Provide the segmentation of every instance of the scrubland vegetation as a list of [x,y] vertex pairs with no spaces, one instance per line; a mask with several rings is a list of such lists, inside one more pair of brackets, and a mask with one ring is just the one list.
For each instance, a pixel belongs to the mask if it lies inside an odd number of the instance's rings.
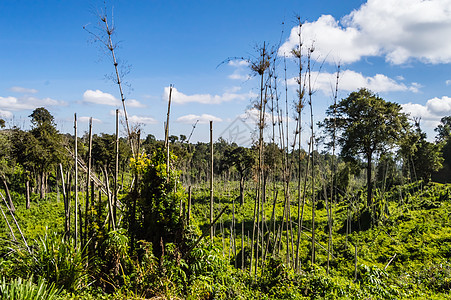
[[[314,48],[304,49],[301,38],[293,53],[299,67],[297,96],[295,100],[280,96],[283,84],[277,76],[277,49],[269,49],[266,44],[259,48],[255,59],[248,59],[252,72],[259,80],[260,94],[253,104],[259,115],[253,146],[248,148],[220,139],[206,143],[190,143],[185,136],[170,135],[169,125],[165,129],[165,141],[159,141],[151,134],[141,138],[139,129],[126,124],[127,136],[120,138],[115,134],[91,135],[91,129],[82,135],[58,133],[52,114],[46,108],[36,108],[30,116],[31,130],[4,128],[0,133],[1,192],[0,245],[0,294],[2,299],[427,299],[447,299],[451,288],[451,204],[449,179],[451,162],[451,117],[445,117],[437,129],[436,142],[428,142],[420,127],[420,120],[409,120],[398,104],[386,101],[366,89],[355,91],[343,99],[337,99],[339,71],[334,99],[325,120],[314,120],[310,61]],[[107,46],[114,58],[110,30],[107,26]],[[294,116],[295,129],[289,127],[285,115]],[[301,134],[309,136],[307,150],[301,144]],[[121,79],[116,75],[125,110],[126,101],[122,94]],[[303,121],[304,111],[309,117]],[[100,20],[107,25],[106,17]]]

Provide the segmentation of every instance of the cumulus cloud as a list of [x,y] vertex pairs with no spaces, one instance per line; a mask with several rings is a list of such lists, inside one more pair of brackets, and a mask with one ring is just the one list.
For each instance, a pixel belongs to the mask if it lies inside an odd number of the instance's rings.
[[61,101],[49,98],[38,98],[30,96],[18,97],[8,96],[10,97],[0,97],[0,109],[12,110],[13,111],[34,109],[38,107],[57,106],[62,106],[67,104],[63,101]]
[[427,121],[438,121],[444,116],[451,115],[451,97],[444,96],[440,98],[436,97],[428,100],[425,105],[413,103],[402,104],[403,111],[410,114],[410,116],[420,118]]
[[[343,91],[354,91],[360,88],[367,88],[374,92],[381,92],[404,91],[418,92],[421,87],[418,83],[412,83],[408,86],[382,74],[377,74],[373,76],[364,76],[363,74],[350,70],[345,70],[340,72],[339,83],[339,89]],[[320,90],[326,94],[330,94],[332,90],[335,90],[336,78],[336,73],[316,72],[312,72],[312,77],[315,90]],[[296,80],[293,78],[288,81],[289,85],[297,86]]]
[[120,104],[120,100],[116,98],[112,95],[108,93],[103,92],[99,90],[86,90],[83,95],[83,101],[87,103],[91,103],[103,105],[115,106],[119,106]]
[[446,82],[446,85],[451,85],[451,80],[446,80],[445,84]]
[[[367,2],[340,20],[335,20],[331,15],[324,15],[314,22],[305,22],[302,27],[303,45],[309,48],[313,43],[316,55],[330,62],[352,63],[366,56],[384,56],[387,61],[393,64],[402,64],[413,58],[428,63],[451,63],[451,40],[447,38],[451,33],[451,0],[368,0]],[[282,55],[288,55],[298,42],[298,28],[294,26],[288,39],[278,52]]]
[[[83,102],[103,105],[114,106],[118,106],[122,105],[120,100],[108,93],[103,92],[100,90],[86,90],[83,95]],[[126,99],[125,102],[127,107],[136,108],[141,108],[146,106],[134,99]]]
[[39,91],[35,89],[31,89],[18,86],[14,86],[10,88],[10,91],[17,93],[28,94],[34,94],[38,92]]
[[191,114],[190,114],[177,118],[176,122],[178,122],[186,124],[191,124],[196,123],[196,121],[201,124],[205,124],[210,122],[211,121],[216,122],[220,122],[224,121],[220,118],[212,115],[207,114],[197,115]]
[[[180,92],[175,88],[173,86],[172,90],[171,101],[177,104],[195,103],[208,104],[219,104],[224,102],[228,102],[236,100],[240,101],[245,100],[256,97],[256,94],[251,92],[243,94],[239,94],[231,92],[226,92],[221,95],[199,94],[187,95]],[[169,92],[170,88],[165,86],[164,90],[163,99],[167,101],[169,98]]]

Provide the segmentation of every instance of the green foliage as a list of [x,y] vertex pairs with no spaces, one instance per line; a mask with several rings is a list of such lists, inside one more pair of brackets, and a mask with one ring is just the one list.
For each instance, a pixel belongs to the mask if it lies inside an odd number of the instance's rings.
[[[136,206],[136,215],[135,224],[132,229],[136,235],[137,240],[143,240],[152,242],[154,252],[161,254],[163,250],[163,244],[170,243],[175,243],[179,248],[183,238],[183,223],[180,217],[180,199],[185,196],[183,192],[177,184],[179,173],[171,168],[167,174],[167,160],[165,152],[161,147],[147,157],[145,156],[139,156],[136,160],[132,159],[132,165],[138,174],[143,174],[140,180],[139,195],[132,194],[131,197],[138,197],[138,199],[131,199],[130,202],[137,201]],[[170,155],[170,163],[174,162],[177,157]],[[133,206],[129,209],[133,210]]]
[[26,278],[32,275],[44,278],[47,282],[54,283],[57,287],[72,291],[79,290],[85,287],[88,283],[87,257],[83,249],[76,248],[73,240],[65,241],[62,236],[55,233],[47,233],[34,242],[30,249],[31,252],[24,248],[19,246],[13,246],[10,260],[7,262],[9,273],[19,277]]
[[4,276],[0,281],[0,299],[3,300],[11,299],[30,300],[40,299],[41,300],[52,300],[57,298],[59,292],[56,288],[54,284],[49,284],[44,280],[42,278],[38,278],[37,282],[35,283],[32,275],[27,279],[17,278],[7,280]]

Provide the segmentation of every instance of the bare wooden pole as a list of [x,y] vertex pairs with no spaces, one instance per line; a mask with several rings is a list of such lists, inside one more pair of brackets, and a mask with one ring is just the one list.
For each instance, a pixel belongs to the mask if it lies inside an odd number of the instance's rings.
[[213,205],[214,207],[213,184],[213,121],[210,121],[210,237],[212,242],[213,240],[214,233],[213,226],[214,210]]
[[243,218],[242,222],[242,226],[241,239],[241,269],[244,270],[244,261],[245,255],[244,241],[245,237],[244,232],[244,225],[245,221]]
[[74,229],[75,237],[75,247],[77,247],[78,233],[78,159],[77,138],[77,116],[75,112],[74,117],[74,126],[75,146],[74,152],[75,160],[74,158],[75,178],[75,231]]
[[316,203],[315,198],[315,191],[314,168],[314,121],[313,117],[312,98],[313,93],[311,81],[311,69],[310,65],[311,59],[311,55],[313,52],[313,48],[310,48],[308,54],[308,89],[309,101],[311,121],[311,141],[310,139],[311,145],[311,172],[312,206],[312,246],[311,261],[312,265],[315,264],[316,259],[315,250],[315,207]]
[[3,184],[4,185],[6,194],[8,199],[9,205],[9,209],[13,212],[15,212],[15,207],[12,201],[12,200],[8,186],[5,175],[2,172],[1,176]]
[[104,22],[106,31],[108,36],[107,48],[110,50],[112,57],[116,75],[117,82],[119,89],[121,97],[122,104],[124,112],[124,116],[125,118],[128,137],[130,144],[132,152],[133,157],[135,157],[135,151],[132,139],[131,138],[131,133],[129,125],[127,112],[125,102],[125,97],[122,88],[122,84],[119,71],[118,68],[118,63],[115,56],[115,51],[114,53],[115,46],[113,45],[112,38],[113,29],[110,29],[106,15],[100,19]]
[[169,132],[169,125],[170,111],[172,95],[172,90],[173,86],[174,85],[170,84],[169,94],[168,105],[167,113],[167,117],[165,125],[165,141],[164,146],[166,147],[168,146]]
[[88,239],[88,229],[89,223],[88,217],[89,205],[89,189],[91,177],[90,179],[91,172],[92,158],[92,116],[89,120],[89,138],[88,159],[88,168],[86,182],[86,193],[85,214],[85,232],[84,243],[86,243]]
[[113,219],[115,223],[117,222],[116,213],[118,197],[118,185],[119,165],[119,111],[120,110],[116,109],[116,145],[115,150],[116,154],[115,167],[115,171],[114,192],[114,196],[113,215]]
[[23,233],[14,215],[14,213],[8,205],[4,196],[3,193],[0,192],[0,194],[6,206],[9,210],[15,224],[17,228],[18,229],[23,241],[24,241],[24,245],[25,245],[29,253],[31,254],[31,250],[30,249]]
[[167,116],[166,122],[165,125],[165,142],[164,146],[165,146],[167,157],[166,165],[167,169],[167,179],[169,182],[169,172],[170,168],[169,167],[170,163],[169,140],[169,126],[170,110],[172,95],[172,83],[170,86],[168,103]]
[[[27,177],[26,186],[26,209],[29,209],[30,207],[30,191],[29,180]],[[27,176],[28,178],[28,175]]]
[[0,205],[0,209],[3,216],[10,231],[11,235],[12,238],[14,242],[17,242],[17,240],[14,233],[12,228],[4,212],[2,207]]
[[191,213],[191,207],[192,203],[191,205],[192,193],[192,188],[193,187],[189,186],[188,191],[188,209],[187,224],[190,225]]

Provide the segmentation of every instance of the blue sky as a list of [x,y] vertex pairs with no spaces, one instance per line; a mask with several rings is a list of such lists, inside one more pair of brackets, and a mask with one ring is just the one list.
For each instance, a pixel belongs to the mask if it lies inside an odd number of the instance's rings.
[[[361,87],[368,87],[386,100],[397,102],[413,117],[421,117],[421,124],[431,140],[434,136],[433,130],[442,116],[451,115],[451,38],[451,0],[434,0],[303,1],[107,1],[107,13],[114,17],[115,31],[114,40],[119,42],[116,53],[120,63],[129,72],[124,78],[128,112],[131,120],[140,126],[145,135],[150,133],[161,139],[167,110],[167,91],[170,84],[175,86],[171,115],[170,128],[171,134],[189,136],[193,125],[199,119],[191,141],[207,141],[209,137],[209,120],[214,120],[214,139],[230,129],[230,125],[238,117],[252,116],[251,101],[257,97],[259,87],[257,78],[247,78],[250,73],[248,66],[239,60],[222,64],[228,57],[249,57],[255,55],[255,46],[266,42],[273,46],[282,41],[279,61],[283,61],[283,54],[293,47],[296,34],[296,14],[304,21],[303,32],[304,45],[311,45],[314,39],[314,95],[313,102],[316,121],[322,120],[326,109],[331,103],[330,87],[334,79],[337,62],[341,63],[340,99]],[[7,120],[8,127],[14,125],[27,129],[29,125],[29,116],[34,108],[44,106],[54,115],[60,132],[73,132],[73,113],[78,114],[80,132],[87,130],[87,118],[94,117],[94,132],[113,133],[115,121],[112,112],[120,107],[118,87],[108,78],[114,71],[110,58],[82,27],[95,31],[98,24],[97,12],[104,8],[103,1],[38,1],[2,0],[0,4],[0,64],[3,70],[0,82],[0,116]],[[289,84],[297,73],[293,58],[287,57],[287,75]],[[295,86],[289,85],[288,99],[291,104],[295,96]],[[250,128],[254,127],[250,117],[244,120]],[[279,69],[279,77],[283,82],[283,70]],[[290,122],[290,131],[294,129],[294,122]],[[307,129],[308,121],[302,125]]]

